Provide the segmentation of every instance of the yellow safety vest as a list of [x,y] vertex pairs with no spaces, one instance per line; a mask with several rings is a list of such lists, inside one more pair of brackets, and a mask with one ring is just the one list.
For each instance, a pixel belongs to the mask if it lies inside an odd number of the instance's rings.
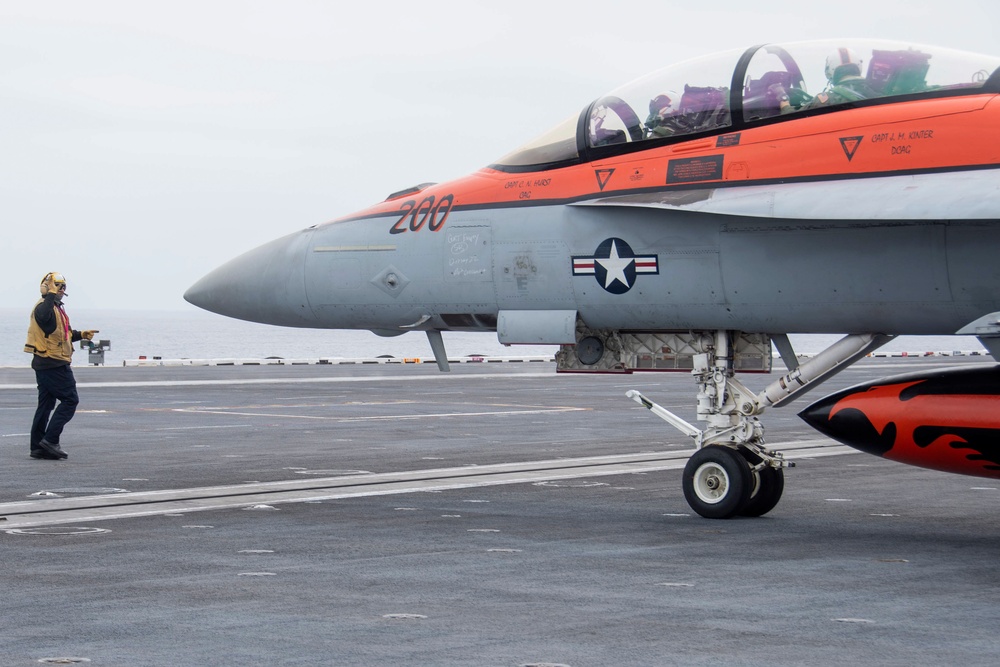
[[[73,354],[72,335],[68,319],[59,307],[54,307],[57,324],[55,331],[47,336],[38,324],[34,316],[34,308],[29,318],[29,324],[24,351],[45,358],[70,362]],[[36,308],[44,300],[40,299],[36,304]]]

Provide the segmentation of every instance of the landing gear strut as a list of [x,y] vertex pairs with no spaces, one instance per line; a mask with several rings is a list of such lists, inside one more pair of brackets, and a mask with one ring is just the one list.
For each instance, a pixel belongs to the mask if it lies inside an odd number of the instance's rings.
[[868,334],[847,336],[799,367],[786,336],[777,337],[776,342],[790,371],[756,395],[735,378],[735,366],[731,342],[738,332],[720,330],[704,338],[712,342],[694,357],[692,374],[698,386],[697,403],[697,420],[707,422],[706,429],[700,429],[633,390],[625,394],[693,439],[697,450],[688,461],[683,474],[683,489],[686,500],[695,512],[706,518],[757,517],[766,514],[778,504],[784,488],[784,468],[794,466],[779,453],[768,450],[764,443],[764,429],[758,417],[766,407],[779,407],[843,369],[872,350],[891,340],[890,336]]

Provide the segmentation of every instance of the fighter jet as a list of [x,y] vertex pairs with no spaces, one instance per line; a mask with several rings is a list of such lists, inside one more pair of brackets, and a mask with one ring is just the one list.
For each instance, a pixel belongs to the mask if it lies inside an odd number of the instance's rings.
[[[551,130],[465,178],[402,189],[364,210],[298,231],[242,255],[204,277],[184,294],[190,303],[230,317],[282,326],[370,330],[385,336],[425,331],[441,370],[449,370],[442,331],[495,331],[502,344],[558,344],[557,371],[619,373],[678,369],[692,374],[698,427],[633,391],[628,394],[689,437],[696,448],[682,476],[685,498],[704,517],[761,516],[775,507],[783,493],[785,460],[766,446],[760,413],[784,405],[899,334],[976,334],[994,357],[1000,350],[1000,139],[1000,58],[920,45],[858,40],[758,45],[667,67],[601,96]],[[997,418],[985,425],[951,408],[961,405],[982,413],[1000,393],[998,372],[977,374],[968,395],[954,389],[970,378],[955,375],[950,383],[919,376],[882,389],[897,398],[877,402],[865,391],[805,412],[810,423],[851,444],[921,465],[999,477],[998,466],[964,465],[931,451],[974,435],[978,443],[971,456],[998,461]],[[800,365],[787,333],[847,333],[836,344]],[[750,390],[735,374],[771,371],[773,344],[788,371],[761,391]],[[927,385],[917,413],[905,406],[914,382]],[[917,421],[933,427],[928,446],[921,445]]]

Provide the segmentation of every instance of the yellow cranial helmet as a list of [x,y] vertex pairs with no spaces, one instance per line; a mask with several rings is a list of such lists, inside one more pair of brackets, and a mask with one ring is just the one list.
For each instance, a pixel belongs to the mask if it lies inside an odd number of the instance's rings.
[[41,292],[43,295],[51,291],[66,293],[67,282],[65,277],[63,274],[56,272],[50,272],[45,275],[41,283]]

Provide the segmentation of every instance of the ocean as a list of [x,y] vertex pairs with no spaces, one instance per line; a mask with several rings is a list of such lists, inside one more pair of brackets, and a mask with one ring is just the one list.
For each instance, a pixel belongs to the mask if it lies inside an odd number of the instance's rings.
[[[110,340],[110,348],[105,355],[105,365],[118,365],[144,357],[168,359],[265,359],[270,357],[311,360],[323,358],[370,359],[387,355],[398,358],[419,358],[429,362],[433,357],[427,338],[421,331],[384,339],[367,331],[317,330],[277,327],[234,320],[196,309],[180,311],[131,311],[75,308],[66,304],[73,328],[101,330],[95,339]],[[504,346],[498,342],[494,333],[443,332],[445,346],[451,358],[478,355],[489,357],[541,356],[554,354],[558,346]],[[0,366],[21,367],[30,365],[30,356],[23,351],[30,304],[24,309],[0,309]],[[924,353],[983,350],[975,337],[941,336],[908,336],[895,339],[879,351]],[[794,335],[790,337],[797,353],[817,353],[840,337],[836,335]],[[86,364],[86,354],[77,351],[75,364]]]
[[[374,358],[386,355],[399,358],[434,359],[425,333],[413,332],[390,338],[380,337],[367,331],[298,329],[251,323],[224,317],[193,308],[189,311],[132,311],[74,308],[68,302],[66,309],[74,329],[98,329],[95,339],[110,340],[110,349],[105,354],[105,365],[122,365],[123,361],[157,357],[164,359],[262,359],[277,357],[285,359],[354,358]],[[529,356],[554,354],[557,346],[502,346],[493,333],[443,332],[443,339],[450,358],[473,355],[491,356]],[[23,351],[31,303],[23,310],[0,309],[0,366],[30,366],[30,356]],[[75,365],[86,363],[86,354],[78,350],[74,356]]]

